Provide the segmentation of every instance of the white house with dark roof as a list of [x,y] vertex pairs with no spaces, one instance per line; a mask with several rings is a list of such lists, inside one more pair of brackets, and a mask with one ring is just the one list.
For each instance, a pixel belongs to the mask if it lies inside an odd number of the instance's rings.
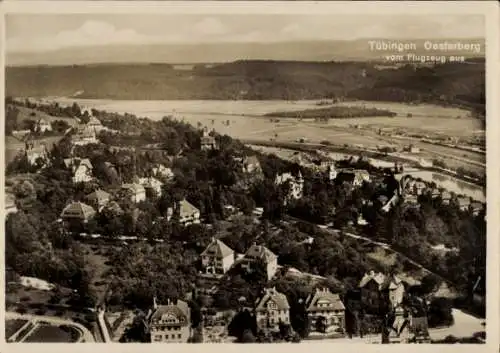
[[290,307],[287,298],[284,294],[279,292],[274,287],[265,289],[263,295],[256,301],[255,310],[257,326],[258,330],[267,331],[278,331],[280,323],[286,324],[290,324],[290,312],[289,314]]
[[93,168],[92,164],[89,159],[85,158],[84,159],[76,158],[68,158],[64,159],[64,163],[67,168],[73,173],[72,180],[74,183],[87,182],[91,181],[93,178],[92,174]]
[[138,183],[130,183],[126,184],[122,184],[122,190],[124,190],[129,196],[132,202],[137,203],[141,202],[146,200],[146,191],[144,187],[140,184]]
[[255,268],[255,264],[262,263],[265,267],[268,279],[271,280],[277,272],[278,266],[277,259],[279,258],[275,254],[263,245],[257,245],[255,242],[247,251],[241,261],[241,266],[248,271],[253,271]]
[[45,164],[49,158],[49,152],[47,147],[45,143],[31,140],[31,141],[26,142],[24,152],[29,164],[34,166],[41,159]]
[[202,251],[201,258],[202,265],[205,274],[212,275],[220,276],[224,274],[231,268],[234,263],[235,257],[235,252],[220,240],[215,238],[212,238],[211,242],[203,252]]
[[61,213],[60,217],[65,221],[78,221],[84,223],[91,219],[95,216],[96,212],[93,207],[81,202],[72,202],[66,206]]
[[76,127],[74,131],[75,131],[75,133],[72,137],[72,144],[75,145],[80,145],[94,144],[99,142],[99,141],[96,136],[96,132],[94,128],[90,127],[85,124],[81,124]]
[[100,212],[110,201],[112,196],[108,193],[104,191],[99,189],[90,194],[86,196],[86,201],[93,207]]
[[311,327],[314,329],[318,320],[322,320],[327,328],[333,326],[343,329],[345,328],[345,307],[341,300],[339,295],[332,293],[329,289],[323,288],[318,288],[308,296],[305,302],[306,309]]
[[167,220],[170,221],[176,212],[178,212],[179,218],[179,223],[183,225],[196,224],[200,223],[200,211],[194,206],[185,199],[184,199],[179,202],[175,203],[174,207],[167,208]]
[[180,300],[167,300],[166,305],[157,305],[155,297],[152,311],[148,318],[149,330],[152,343],[187,343],[191,335],[191,330],[190,309],[187,302]]

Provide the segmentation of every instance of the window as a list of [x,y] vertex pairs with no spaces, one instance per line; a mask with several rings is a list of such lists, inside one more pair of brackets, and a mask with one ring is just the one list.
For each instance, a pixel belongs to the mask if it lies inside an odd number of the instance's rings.
[[177,335],[178,339],[181,339],[181,334],[179,334]]
[[155,335],[154,337],[154,341],[157,342],[161,341],[162,340],[162,336],[160,335]]

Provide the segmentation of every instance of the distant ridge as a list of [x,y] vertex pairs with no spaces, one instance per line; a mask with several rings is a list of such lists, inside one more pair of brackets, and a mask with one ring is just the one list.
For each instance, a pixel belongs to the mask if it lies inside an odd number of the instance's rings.
[[[217,43],[183,44],[110,46],[102,47],[76,47],[41,53],[12,52],[7,54],[6,61],[8,66],[46,65],[56,66],[78,64],[127,63],[141,64],[160,63],[193,64],[210,62],[215,63],[223,63],[235,61],[240,59],[257,60],[335,61],[353,61],[382,60],[385,55],[396,54],[396,51],[379,51],[370,49],[369,41],[376,41],[381,39],[372,38],[352,41],[302,41],[267,43]],[[447,41],[452,42],[459,41],[463,43],[478,43],[481,47],[481,53],[458,51],[429,51],[424,48],[425,39],[412,40],[398,39],[398,42],[413,43],[418,47],[414,54],[423,55],[433,55],[437,54],[462,55],[473,57],[484,57],[485,39],[469,39],[449,38],[447,39],[427,39],[433,42],[440,42]],[[397,40],[386,41],[393,42]]]

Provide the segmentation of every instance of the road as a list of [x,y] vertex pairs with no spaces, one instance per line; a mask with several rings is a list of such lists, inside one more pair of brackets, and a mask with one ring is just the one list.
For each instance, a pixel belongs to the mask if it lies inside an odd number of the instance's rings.
[[[366,237],[359,235],[347,232],[343,232],[338,229],[327,228],[322,230],[336,236],[341,232],[345,235],[351,238],[364,241],[370,244],[378,246],[382,248],[400,256],[415,266],[424,271],[435,276],[445,282],[454,286],[454,284],[440,275],[434,272],[402,253],[397,250],[393,249],[389,244],[382,242],[376,241]],[[293,221],[296,221],[311,224],[309,225],[320,226],[310,222],[294,217],[286,215],[286,218]]]
[[486,321],[483,319],[479,319],[471,315],[467,314],[462,311],[458,309],[453,308],[452,313],[454,320],[454,324],[449,327],[438,329],[428,329],[432,340],[440,340],[445,338],[450,335],[458,338],[462,338],[471,337],[474,333],[479,332],[485,331],[485,326],[482,324]]
[[[65,325],[71,326],[77,329],[82,335],[78,342],[82,342],[91,343],[95,342],[94,338],[91,332],[87,328],[80,324],[69,320],[66,320],[49,316],[40,316],[28,314],[22,314],[11,312],[5,312],[5,320],[12,319],[21,319],[31,321],[35,323],[41,321],[50,323],[54,325],[54,326]],[[25,338],[29,335],[25,335],[24,338]]]

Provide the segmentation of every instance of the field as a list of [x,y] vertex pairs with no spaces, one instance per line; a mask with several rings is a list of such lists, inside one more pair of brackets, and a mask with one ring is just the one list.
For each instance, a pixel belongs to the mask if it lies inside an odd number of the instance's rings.
[[[468,111],[456,108],[447,108],[429,104],[413,105],[397,103],[357,101],[336,103],[340,105],[360,106],[393,111],[398,115],[392,118],[382,117],[336,119],[323,123],[292,118],[277,120],[262,115],[277,111],[293,111],[317,108],[317,100],[289,101],[233,101],[211,100],[127,101],[56,98],[57,102],[62,105],[69,105],[75,101],[85,109],[93,108],[121,113],[127,112],[142,117],[148,117],[156,120],[170,114],[195,126],[202,125],[238,139],[290,142],[303,138],[315,143],[326,141],[336,144],[362,145],[369,148],[396,143],[401,146],[413,143],[422,149],[421,157],[428,159],[441,158],[452,168],[463,167],[481,174],[485,174],[485,158],[484,154],[459,150],[453,148],[422,143],[409,139],[395,139],[390,137],[376,135],[378,128],[400,128],[407,132],[420,133],[432,135],[439,133],[450,137],[471,138],[476,135],[484,133],[481,120],[468,117]],[[355,128],[355,125],[364,126],[370,129]],[[408,112],[412,117],[407,117]]]

